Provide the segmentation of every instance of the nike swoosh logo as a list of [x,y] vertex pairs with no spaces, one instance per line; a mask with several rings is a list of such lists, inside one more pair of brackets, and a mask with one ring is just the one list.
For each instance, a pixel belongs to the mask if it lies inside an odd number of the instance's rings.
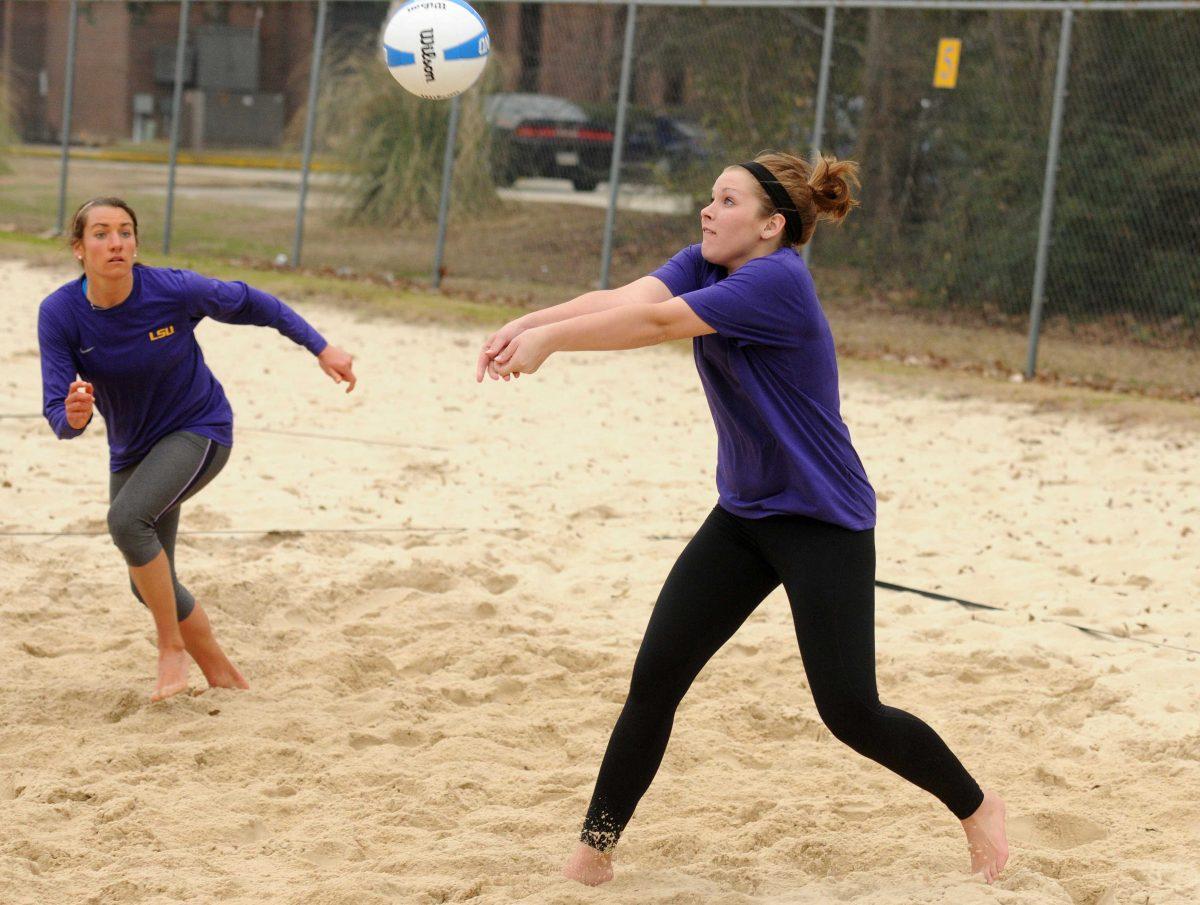
[[81,354],[86,354],[93,350],[96,346],[93,346],[86,349],[82,349],[82,348],[79,350]]

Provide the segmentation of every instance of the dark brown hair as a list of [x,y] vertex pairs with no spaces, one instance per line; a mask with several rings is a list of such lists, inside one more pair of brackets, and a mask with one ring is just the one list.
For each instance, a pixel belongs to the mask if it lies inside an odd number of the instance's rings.
[[[840,161],[832,155],[821,155],[814,164],[794,155],[778,152],[762,152],[753,159],[768,169],[787,192],[800,216],[801,227],[799,240],[793,243],[784,242],[798,248],[810,241],[819,219],[839,224],[859,202],[853,198],[853,190],[860,185],[857,162],[847,160]],[[756,183],[755,188],[765,214],[771,214],[777,210],[762,187]]]
[[69,237],[69,242],[72,248],[78,242],[82,241],[88,214],[94,207],[112,207],[121,209],[127,213],[132,221],[135,241],[138,237],[138,225],[136,213],[124,200],[116,197],[97,197],[84,202],[76,211],[73,217]]

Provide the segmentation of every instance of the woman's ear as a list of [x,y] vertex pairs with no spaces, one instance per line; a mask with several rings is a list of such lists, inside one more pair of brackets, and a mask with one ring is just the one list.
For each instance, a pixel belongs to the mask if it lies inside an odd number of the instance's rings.
[[765,240],[773,238],[781,233],[786,223],[784,216],[777,212],[769,217],[765,227],[760,233],[761,238]]

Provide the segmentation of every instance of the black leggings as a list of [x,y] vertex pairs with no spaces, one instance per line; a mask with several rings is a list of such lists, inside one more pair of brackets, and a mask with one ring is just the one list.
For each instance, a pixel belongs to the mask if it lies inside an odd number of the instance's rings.
[[698,672],[781,581],[789,598],[802,659],[819,715],[836,738],[939,798],[961,820],[973,813],[982,802],[983,792],[935,731],[912,714],[880,704],[876,687],[874,637],[874,530],[856,532],[796,515],[745,520],[717,507],[681,554],[662,588],[635,662],[629,695],[611,736],[581,835],[582,842],[602,851],[612,850],[658,769],[668,741],[676,709]]

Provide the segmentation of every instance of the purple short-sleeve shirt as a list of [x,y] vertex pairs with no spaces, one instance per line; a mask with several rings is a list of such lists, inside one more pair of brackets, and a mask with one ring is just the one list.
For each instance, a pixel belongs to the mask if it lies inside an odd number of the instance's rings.
[[753,519],[776,515],[802,515],[858,531],[875,527],[875,495],[840,415],[837,365],[832,335],[803,259],[789,247],[749,261],[732,274],[702,258],[700,244],[683,249],[653,274],[717,332],[694,338],[694,357],[718,433],[717,483],[721,507],[736,515]]

